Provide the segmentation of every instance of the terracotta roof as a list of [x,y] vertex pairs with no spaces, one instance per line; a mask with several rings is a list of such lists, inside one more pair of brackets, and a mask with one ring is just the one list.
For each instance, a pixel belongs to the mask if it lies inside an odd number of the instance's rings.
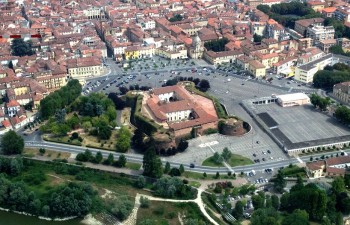
[[350,156],[343,156],[339,157],[336,157],[327,159],[326,162],[328,166],[343,164],[350,163]]
[[20,106],[20,104],[15,100],[11,100],[5,105],[8,107],[13,107]]
[[335,174],[344,175],[346,171],[344,168],[337,168],[331,167],[327,167],[326,172],[329,173]]
[[2,125],[7,128],[10,127],[11,127],[11,125],[10,121],[6,120],[4,120],[3,122],[2,120]]
[[306,163],[306,165],[308,168],[308,169],[312,171],[322,169],[323,166],[325,166],[325,162],[323,161],[314,161],[316,162],[312,162]]

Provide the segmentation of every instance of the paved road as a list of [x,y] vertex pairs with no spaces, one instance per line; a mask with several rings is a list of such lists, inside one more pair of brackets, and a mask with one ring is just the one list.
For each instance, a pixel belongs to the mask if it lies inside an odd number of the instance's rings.
[[[77,153],[84,152],[87,148],[95,155],[99,150],[105,158],[111,153],[113,153],[114,158],[119,158],[120,153],[97,149],[70,145],[50,142],[42,141],[25,141],[26,147],[35,147],[39,148],[42,147],[48,149],[60,151],[67,152],[74,154],[79,154]],[[292,163],[293,164],[303,162],[307,162],[310,160],[310,156],[304,156],[299,159],[291,158],[286,159],[278,161],[273,161],[267,162],[263,164],[255,164],[251,165],[234,167],[234,172],[239,173],[242,171],[247,172],[253,170],[257,171],[261,171],[267,168],[278,168],[287,166]],[[202,173],[205,172],[209,174],[215,174],[215,172],[226,173],[230,170],[224,167],[216,168],[201,166],[196,166],[195,168],[191,168],[185,164],[184,167],[189,171],[198,172]],[[143,155],[129,154],[125,154],[127,160],[131,162],[142,163],[143,159]],[[161,158],[163,163],[170,162],[171,166],[175,166],[177,167],[181,165],[178,161],[174,161],[169,158]],[[326,155],[326,153],[320,153],[318,154],[314,154],[313,157],[314,159],[319,158],[323,155]],[[336,151],[332,153],[327,153],[329,155],[331,154],[336,155]],[[346,152],[350,152],[349,148]]]

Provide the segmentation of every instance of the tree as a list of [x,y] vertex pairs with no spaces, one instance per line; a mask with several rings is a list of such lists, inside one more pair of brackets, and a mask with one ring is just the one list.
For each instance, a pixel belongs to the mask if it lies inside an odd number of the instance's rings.
[[278,214],[276,210],[272,208],[262,208],[255,210],[251,218],[251,225],[278,225]]
[[180,174],[183,174],[185,171],[183,164],[182,163],[179,167]]
[[146,180],[144,176],[140,175],[137,180],[136,182],[136,186],[139,188],[144,188],[146,184]]
[[180,153],[181,152],[185,151],[188,147],[188,141],[181,139],[178,145],[177,149]]
[[342,213],[338,212],[336,215],[336,218],[335,225],[343,225],[344,224],[343,220],[343,216]]
[[6,155],[17,154],[21,154],[24,148],[24,142],[23,138],[14,131],[13,130],[9,130],[11,131],[6,132],[1,139],[1,147],[2,153]]
[[252,202],[255,210],[256,209],[263,208],[264,206],[265,198],[261,197],[263,196],[257,195],[253,195],[252,198]]
[[342,177],[337,177],[333,180],[332,185],[332,189],[333,191],[336,195],[340,193],[345,191],[346,190],[345,187],[344,178]]
[[183,18],[183,16],[179,14],[174,15],[171,19],[170,17],[169,22],[174,22],[181,21]]
[[227,161],[231,158],[232,154],[226,146],[223,150],[222,154],[221,155],[224,160]]
[[127,160],[124,154],[122,154],[119,156],[118,163],[120,167],[125,167],[126,166]]
[[216,172],[215,179],[221,178],[220,177],[220,176],[219,172]]
[[235,218],[239,219],[242,218],[243,214],[244,205],[242,201],[237,201],[237,202],[234,209],[234,214]]
[[140,199],[140,206],[143,208],[148,208],[149,206],[149,199],[147,197],[141,196]]
[[162,164],[160,159],[159,156],[156,155],[155,150],[154,148],[149,148],[145,153],[143,159],[143,166],[144,172],[142,173],[146,176],[148,176],[156,178],[160,178],[162,175]]
[[45,148],[40,148],[39,151],[40,155],[44,155],[46,151]]
[[29,56],[34,54],[35,53],[32,49],[32,42],[30,41],[25,41],[21,38],[17,39],[13,39],[11,45],[11,49],[12,55],[17,56]]
[[290,224],[297,225],[309,225],[309,217],[308,213],[304,210],[296,209],[293,213],[286,216],[282,221],[281,225],[292,225]]
[[108,165],[112,165],[114,162],[114,157],[112,153],[110,153],[107,158],[108,159],[104,160],[103,164]]
[[272,203],[272,207],[277,210],[279,209],[279,199],[277,195],[272,195],[271,198]]
[[323,217],[321,225],[332,225],[332,224],[329,218],[327,217]]
[[274,180],[274,187],[277,192],[281,193],[284,191],[284,187],[285,188],[287,183],[282,172],[280,171],[282,170],[279,170],[277,176]]
[[179,169],[174,167],[174,168],[171,169],[169,173],[169,175],[173,177],[174,176],[181,176],[181,173]]
[[221,156],[220,155],[218,152],[215,152],[212,159],[213,159],[213,161],[217,164],[221,164],[223,161],[223,157]]
[[208,177],[207,176],[206,172],[204,172],[203,175],[204,178]]
[[259,42],[260,44],[261,40],[262,42],[263,36],[256,34],[253,35],[254,41],[255,42]]
[[119,131],[118,134],[117,144],[116,145],[117,151],[122,152],[127,152],[129,149],[131,145],[130,146],[131,138],[131,133],[127,128],[123,126]]
[[206,92],[209,88],[210,90],[210,84],[208,80],[204,79],[202,79],[198,85],[199,89],[200,90],[204,92]]
[[98,151],[95,156],[95,162],[97,163],[101,163],[101,162],[103,159],[102,153],[99,151]]
[[171,167],[169,162],[166,162],[164,170],[164,174],[168,174],[170,171]]

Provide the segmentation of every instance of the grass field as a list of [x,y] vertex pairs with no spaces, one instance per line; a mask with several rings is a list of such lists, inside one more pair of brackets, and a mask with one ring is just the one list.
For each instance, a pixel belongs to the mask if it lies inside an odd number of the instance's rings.
[[151,222],[148,224],[157,225],[162,225],[166,224],[173,225],[178,225],[182,224],[179,219],[179,214],[181,219],[181,220],[190,219],[196,219],[207,222],[206,218],[202,215],[197,205],[193,203],[180,203],[158,202],[150,201],[149,208],[139,208],[137,215],[137,225],[142,221],[147,220]]
[[[206,178],[205,176],[204,178],[203,173],[199,173],[187,171],[185,171],[182,175],[182,177],[190,179],[199,180],[214,180],[218,178],[215,178],[215,174],[207,174]],[[228,176],[228,174],[224,173],[226,174],[220,174],[220,179],[234,179],[236,178],[231,175],[232,176]]]
[[45,149],[45,153],[42,155],[39,153],[39,149],[35,148],[25,148],[22,154],[23,156],[32,158],[33,157],[38,156],[43,156],[52,159],[67,159],[69,158],[71,154],[67,152],[61,152],[50,150]]
[[127,162],[126,164],[126,168],[133,170],[140,170],[141,166],[141,164],[137,163]]
[[303,168],[301,168],[295,165],[291,165],[293,166],[289,166],[282,169],[282,171],[286,177],[298,177],[296,176],[301,175],[303,177],[307,176],[306,175],[305,169]]
[[[240,155],[234,154],[233,153],[231,157],[228,161],[228,164],[233,167],[237,166],[248,165],[253,164],[253,161],[248,158],[244,157]],[[202,166],[218,167],[222,167],[224,166],[223,163],[217,163],[213,160],[213,156],[208,158],[202,163]]]

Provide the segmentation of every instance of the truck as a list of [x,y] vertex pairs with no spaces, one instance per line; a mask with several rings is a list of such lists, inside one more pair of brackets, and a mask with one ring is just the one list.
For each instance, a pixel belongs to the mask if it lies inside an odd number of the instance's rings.
[[251,172],[255,177],[256,173],[255,170],[252,170]]

